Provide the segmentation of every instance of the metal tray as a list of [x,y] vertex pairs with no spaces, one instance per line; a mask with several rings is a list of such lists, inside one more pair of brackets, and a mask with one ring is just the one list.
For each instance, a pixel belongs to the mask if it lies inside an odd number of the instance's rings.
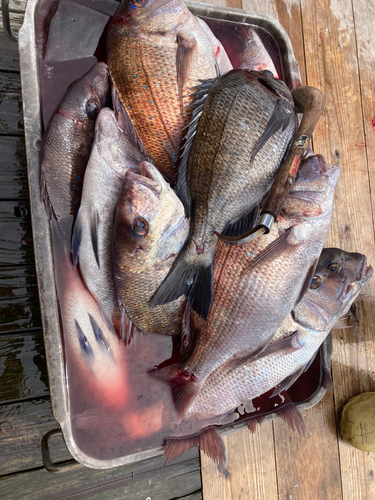
[[[67,448],[76,460],[87,467],[102,469],[114,467],[163,454],[161,447],[110,460],[99,460],[88,456],[79,449],[73,437],[64,365],[64,357],[54,276],[49,222],[46,216],[44,206],[40,201],[40,192],[39,177],[41,157],[42,133],[41,96],[36,43],[35,13],[41,0],[28,0],[24,22],[18,36],[20,57],[21,77],[30,198],[36,267],[50,389],[53,415],[60,425]],[[294,57],[290,41],[285,31],[278,22],[268,16],[240,10],[197,3],[186,2],[189,9],[195,14],[206,18],[221,19],[238,23],[252,24],[264,28],[274,38],[280,50],[285,81],[291,88],[300,85],[300,75],[298,65]],[[326,392],[321,385],[308,400],[297,404],[301,411],[318,403]],[[326,366],[330,368],[330,361],[332,349],[330,336],[321,347],[320,356]],[[51,471],[58,471],[62,468],[51,463],[49,456],[47,435],[43,440],[42,446],[46,468]],[[226,434],[245,427],[245,422],[241,421],[221,428],[219,433]],[[275,418],[276,414],[272,412],[265,415],[265,421]]]

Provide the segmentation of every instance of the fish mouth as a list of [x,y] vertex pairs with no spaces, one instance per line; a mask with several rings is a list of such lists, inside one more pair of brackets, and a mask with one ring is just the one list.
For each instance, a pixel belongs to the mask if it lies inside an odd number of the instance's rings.
[[372,266],[368,266],[367,263],[367,257],[365,256],[363,263],[363,265],[361,271],[361,277],[356,281],[359,281],[363,283],[363,285],[367,283],[369,281],[373,274],[373,270]]
[[[312,179],[311,181],[307,180],[301,182],[302,185],[300,190],[296,189],[290,191],[289,196],[292,198],[297,199],[315,205],[322,205],[326,203],[333,187],[336,186],[339,175],[339,168],[337,164],[327,168],[321,164],[320,167],[320,172],[318,177]],[[313,189],[312,185],[310,189],[302,189],[303,184],[310,184],[321,181],[322,178],[325,179],[323,189]]]
[[[367,257],[364,255],[363,254],[362,264],[360,269],[356,278],[356,281],[362,281],[368,278],[369,279],[372,275],[373,270],[372,267],[367,265]],[[370,275],[370,276],[367,275],[371,274]]]
[[127,177],[129,181],[129,179],[137,185],[145,186],[148,189],[159,199],[161,194],[164,187],[160,181],[161,175],[154,166],[146,162],[142,162],[140,166],[140,173],[136,173],[135,171],[131,170],[127,171]]

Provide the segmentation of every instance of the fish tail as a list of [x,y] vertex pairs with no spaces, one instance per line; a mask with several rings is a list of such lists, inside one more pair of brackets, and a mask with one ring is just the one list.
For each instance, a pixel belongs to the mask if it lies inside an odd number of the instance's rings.
[[225,446],[221,437],[215,428],[210,427],[204,430],[200,433],[195,435],[181,438],[170,438],[166,440],[166,445],[164,453],[164,465],[165,465],[172,460],[186,452],[194,446],[198,447],[207,455],[217,463],[219,470],[228,478],[228,473],[226,469],[226,453]]
[[251,433],[252,434],[254,434],[256,430],[257,423],[257,419],[253,417],[252,417],[246,420],[246,422],[247,426]]
[[207,318],[211,305],[213,293],[213,262],[207,267],[195,265],[188,263],[181,255],[175,262],[170,271],[155,293],[150,302],[151,306],[172,302],[182,295],[186,295],[191,306],[203,319]]
[[301,437],[305,437],[306,433],[306,426],[302,416],[300,412],[294,403],[290,402],[279,409],[276,413],[292,430],[296,430]]
[[264,418],[263,414],[262,416],[248,417],[245,421],[249,430],[253,434],[255,433],[257,424],[261,425],[262,422]]

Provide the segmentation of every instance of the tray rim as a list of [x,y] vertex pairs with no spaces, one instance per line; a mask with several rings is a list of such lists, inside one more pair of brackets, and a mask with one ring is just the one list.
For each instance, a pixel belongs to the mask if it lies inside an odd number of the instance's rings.
[[[82,452],[75,442],[70,421],[70,411],[64,364],[64,355],[60,327],[57,294],[56,296],[49,222],[43,204],[40,200],[40,172],[42,137],[41,104],[38,73],[38,58],[36,48],[36,36],[34,19],[36,8],[41,0],[28,0],[26,8],[24,22],[19,32],[19,40],[20,66],[28,175],[34,251],[37,279],[51,400],[52,412],[54,417],[60,425],[65,443],[72,456],[82,465],[96,469],[107,469],[162,455],[164,450],[160,447],[113,459],[101,460],[93,458]],[[278,31],[287,50],[282,64],[289,69],[290,85],[297,86],[301,84],[299,70],[288,35],[279,23],[269,16],[258,14],[254,12],[187,1],[186,5],[196,15],[226,19],[230,17],[237,22],[257,24],[251,20],[268,30],[272,36]],[[320,386],[308,400],[297,404],[298,410],[304,410],[318,404],[327,390]],[[332,349],[332,342],[328,339],[321,345],[321,357],[329,368]],[[219,429],[220,434],[224,435],[242,429],[247,425],[244,420]],[[278,415],[274,412],[265,415],[264,421],[272,420]]]

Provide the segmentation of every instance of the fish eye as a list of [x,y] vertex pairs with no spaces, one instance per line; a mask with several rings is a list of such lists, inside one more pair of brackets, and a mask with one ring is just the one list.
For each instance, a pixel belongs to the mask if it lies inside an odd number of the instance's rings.
[[320,287],[321,283],[322,280],[320,276],[315,275],[312,279],[310,286],[311,289],[318,289]]
[[327,266],[327,269],[332,272],[337,273],[339,272],[341,268],[339,264],[337,263],[332,263]]
[[96,99],[92,99],[87,103],[86,108],[87,116],[90,118],[96,118],[100,110],[100,102]]
[[148,222],[144,218],[139,216],[135,218],[132,227],[133,232],[138,235],[141,236],[146,236],[149,231],[149,227]]
[[130,3],[136,7],[140,8],[145,6],[147,2],[147,0],[131,0],[131,2]]

